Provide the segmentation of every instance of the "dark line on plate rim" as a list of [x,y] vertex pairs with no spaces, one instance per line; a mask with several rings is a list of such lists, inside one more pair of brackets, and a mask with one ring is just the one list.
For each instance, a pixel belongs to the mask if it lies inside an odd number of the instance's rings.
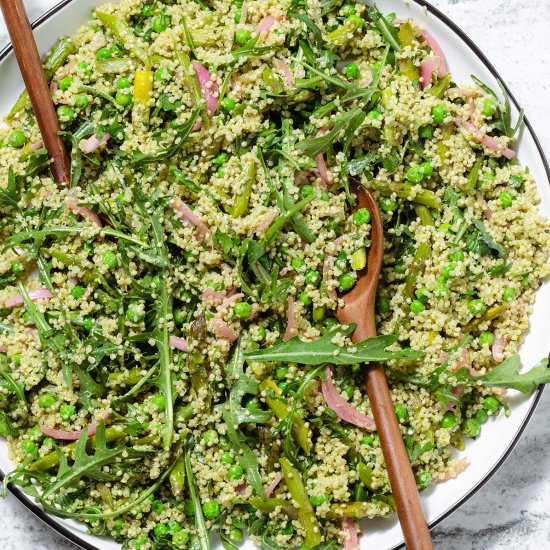
[[[508,458],[519,441],[531,419],[541,398],[544,386],[539,386],[534,397],[533,402],[524,421],[516,433],[512,441],[494,466],[483,479],[478,482],[465,496],[429,524],[430,531],[446,519],[479,491],[494,475]],[[446,15],[425,0],[413,0],[413,2],[426,9],[439,19],[459,37],[481,61],[496,79],[502,83],[516,109],[520,110],[520,105],[507,85],[502,79],[498,71],[476,44],[463,30]],[[27,508],[41,520],[69,541],[86,550],[101,550],[96,546],[92,545],[68,529],[53,516],[45,513],[43,509],[37,505],[20,489],[9,485],[8,490]],[[524,117],[524,123],[532,137],[542,161],[549,181],[550,181],[550,166],[537,135],[527,117]],[[34,21],[31,25],[34,30],[66,6],[76,0],[63,0]],[[0,62],[2,62],[12,50],[12,46],[10,42],[0,53]],[[398,550],[405,547],[404,542],[387,549],[391,550]],[[0,480],[4,479],[4,473],[0,468]]]

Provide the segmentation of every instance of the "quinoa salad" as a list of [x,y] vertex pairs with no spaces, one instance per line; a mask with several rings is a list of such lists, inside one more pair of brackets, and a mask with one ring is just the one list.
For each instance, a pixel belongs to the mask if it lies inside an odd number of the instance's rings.
[[[510,388],[527,394],[550,379],[546,358],[523,370],[517,353],[538,288],[549,272],[550,224],[538,211],[538,193],[529,169],[518,164],[512,142],[522,120],[512,123],[507,95],[474,78],[470,83],[454,83],[439,44],[425,28],[380,12],[375,5],[331,0],[178,0],[173,3],[126,1],[99,6],[74,37],[62,37],[43,62],[71,163],[70,186],[55,184],[26,91],[19,97],[0,131],[0,434],[6,438],[14,470],[4,479],[34,497],[48,513],[81,521],[92,534],[111,536],[126,549],[236,549],[247,534],[263,549],[357,549],[361,520],[390,515],[395,507],[363,377],[364,362],[384,361],[396,412],[419,491],[457,476],[468,464],[455,456],[468,438],[479,438],[489,417],[509,413],[505,393]],[[371,191],[380,203],[386,244],[376,306],[377,337],[351,344],[354,325],[339,325],[334,314],[367,266],[371,213],[355,203],[359,184]]]

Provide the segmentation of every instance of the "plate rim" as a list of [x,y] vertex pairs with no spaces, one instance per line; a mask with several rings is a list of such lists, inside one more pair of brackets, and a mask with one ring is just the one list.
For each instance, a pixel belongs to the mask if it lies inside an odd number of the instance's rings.
[[[531,419],[538,405],[544,390],[544,385],[540,385],[534,392],[531,405],[522,423],[508,446],[491,469],[477,484],[452,506],[428,524],[430,531],[451,515],[483,488],[502,466],[509,457],[521,438]],[[453,31],[470,49],[490,72],[494,78],[500,82],[517,110],[521,108],[519,103],[508,86],[492,63],[480,48],[466,32],[444,13],[426,0],[411,0],[416,4],[425,9]],[[56,532],[72,543],[86,550],[101,550],[96,546],[91,544],[66,527],[54,516],[48,514],[18,487],[8,485],[8,491],[32,513]],[[543,164],[547,177],[550,183],[550,165],[537,134],[526,115],[523,123],[530,133]],[[31,25],[33,31],[66,6],[77,0],[62,0],[35,20]],[[13,48],[11,41],[0,51],[0,63],[12,52]],[[398,550],[405,547],[404,541],[387,550]],[[0,467],[0,481],[4,480],[5,474]]]

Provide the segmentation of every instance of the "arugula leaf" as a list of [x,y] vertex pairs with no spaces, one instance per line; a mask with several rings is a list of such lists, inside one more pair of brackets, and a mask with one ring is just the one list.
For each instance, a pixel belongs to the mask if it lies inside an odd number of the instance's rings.
[[374,361],[384,361],[398,359],[416,359],[424,355],[422,351],[402,350],[395,352],[389,352],[385,349],[397,341],[395,335],[388,335],[369,338],[356,344],[350,344],[345,349],[332,342],[335,337],[349,336],[355,329],[355,324],[337,326],[324,334],[321,338],[311,341],[302,341],[298,337],[276,344],[269,348],[248,351],[243,354],[247,361],[270,361],[293,362],[308,365],[321,365],[327,363],[338,365],[351,365]]
[[349,175],[355,176],[360,174],[373,165],[378,162],[379,156],[373,153],[369,153],[365,155],[354,159],[353,159],[346,164],[347,170]]
[[17,208],[18,204],[18,197],[16,181],[13,169],[11,166],[8,169],[7,188],[0,188],[0,205],[13,206],[11,207]]
[[370,18],[372,19],[380,33],[388,45],[396,52],[400,52],[400,45],[399,41],[398,28],[391,24],[389,22],[383,15],[376,6],[367,7],[367,12]]
[[508,254],[504,247],[500,244],[496,243],[493,239],[483,223],[479,220],[475,219],[474,218],[473,223],[475,227],[479,233],[481,238],[486,245],[491,249],[496,251],[501,258],[506,258]]
[[80,149],[78,140],[75,135],[70,132],[59,132],[60,136],[61,135],[67,136],[71,143],[70,160],[71,173],[70,174],[70,188],[74,188],[78,185],[81,175],[83,166],[82,161],[82,157]]
[[486,374],[480,377],[473,377],[466,368],[460,369],[456,374],[458,380],[461,384],[465,382],[475,384],[480,383],[485,386],[500,387],[510,389],[514,389],[526,394],[530,393],[536,389],[539,385],[550,383],[550,371],[547,358],[542,359],[533,367],[525,373],[520,373],[521,363],[519,355],[514,355],[501,363]]
[[18,430],[12,426],[6,412],[0,409],[0,435],[5,437],[8,436],[16,436],[19,434],[19,430]]

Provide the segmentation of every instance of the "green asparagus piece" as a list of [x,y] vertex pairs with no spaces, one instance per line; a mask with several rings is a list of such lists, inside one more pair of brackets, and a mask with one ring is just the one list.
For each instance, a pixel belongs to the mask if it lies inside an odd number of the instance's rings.
[[176,498],[180,497],[183,493],[186,479],[184,460],[182,454],[177,460],[169,476],[169,480],[172,493]]
[[441,209],[441,203],[435,193],[430,190],[424,189],[412,197],[412,185],[407,183],[400,183],[394,182],[382,183],[373,181],[371,183],[378,192],[384,195],[390,195],[394,192],[401,199],[409,200],[420,205],[439,210]]
[[256,164],[252,160],[249,164],[246,178],[242,192],[236,197],[232,211],[232,217],[235,218],[241,217],[246,214],[249,208],[250,197],[255,180],[256,170]]

